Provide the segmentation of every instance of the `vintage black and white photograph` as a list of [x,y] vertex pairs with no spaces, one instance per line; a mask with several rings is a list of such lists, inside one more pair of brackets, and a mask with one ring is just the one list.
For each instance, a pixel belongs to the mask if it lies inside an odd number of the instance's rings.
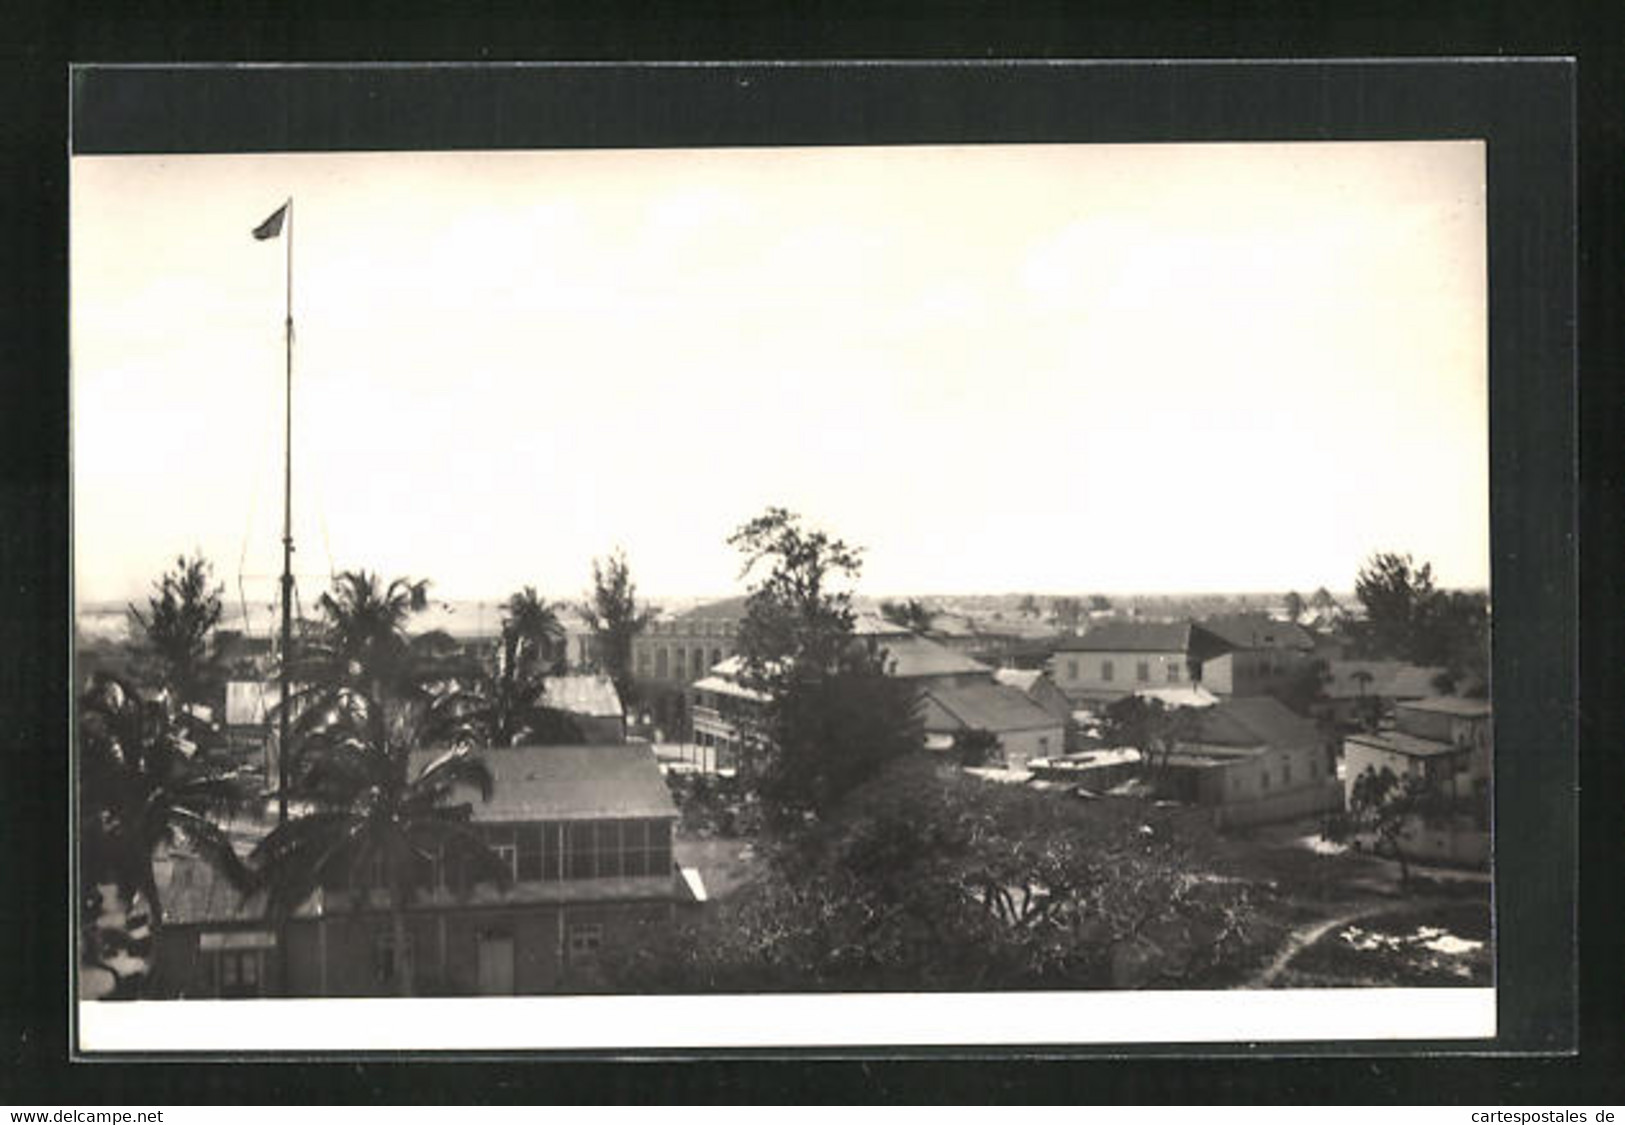
[[1494,1034],[1486,147],[1474,140],[828,146],[76,156],[70,163],[77,1005],[86,1047],[131,1041],[136,1020],[205,1019],[203,1045],[301,1006],[305,1023],[379,1035],[417,1021],[412,1047],[456,1026],[505,1028],[503,1046],[571,1045],[572,1028],[501,997],[577,1004],[579,1045],[694,1044],[731,1001],[781,1012],[836,997],[881,1021],[908,1002],[975,995],[977,1026],[942,1027],[949,1042],[975,1042],[1035,1003],[1034,1039],[1060,1041],[1078,1004],[1294,1004],[1312,1020],[1354,996],[1384,1020],[1364,1037]]

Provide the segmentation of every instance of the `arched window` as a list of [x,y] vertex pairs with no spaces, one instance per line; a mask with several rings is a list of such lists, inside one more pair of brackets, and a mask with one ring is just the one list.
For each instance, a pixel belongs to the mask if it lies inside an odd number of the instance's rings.
[[655,649],[656,678],[663,679],[669,676],[668,662],[668,652],[666,646],[660,646]]

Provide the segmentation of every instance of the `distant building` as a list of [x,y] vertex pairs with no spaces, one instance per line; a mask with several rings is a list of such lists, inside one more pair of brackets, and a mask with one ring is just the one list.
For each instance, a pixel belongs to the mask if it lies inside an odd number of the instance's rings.
[[738,629],[746,611],[746,598],[736,597],[702,605],[675,616],[652,621],[632,642],[632,670],[640,699],[668,738],[681,738],[690,731],[686,692],[689,685],[705,676],[710,669],[738,652]]
[[1215,822],[1223,828],[1292,819],[1341,809],[1344,795],[1336,776],[1334,752],[1316,723],[1297,715],[1273,697],[1228,698],[1190,713],[1190,730],[1167,757],[1161,785],[1180,799],[1213,808]]
[[1031,759],[1044,758],[1064,751],[1065,722],[1044,709],[1018,689],[985,679],[970,684],[938,684],[922,689],[922,715],[925,734],[944,736],[951,741],[957,735],[971,731],[986,731],[996,738],[998,756],[1007,768],[1022,769]]
[[1147,687],[1176,686],[1202,680],[1207,661],[1232,651],[1230,644],[1193,622],[1150,622],[1115,620],[1096,625],[1081,636],[1062,638],[1049,661],[1050,674],[1063,693],[1075,704],[1106,703]]
[[1042,669],[1026,669],[1000,668],[993,672],[995,680],[999,683],[1022,692],[1031,700],[1064,724],[1070,721],[1073,709],[1070,701],[1055,683],[1051,675]]
[[[535,994],[605,988],[601,955],[611,947],[638,940],[672,922],[687,889],[672,861],[672,835],[678,814],[650,749],[632,745],[513,747],[483,754],[496,782],[490,802],[471,792],[474,827],[510,866],[514,882],[506,889],[468,882],[438,858],[431,859],[432,886],[407,906],[408,940],[412,943],[415,995]],[[386,891],[373,885],[323,887],[297,908],[285,927],[286,957],[278,956],[279,932],[267,918],[263,893],[242,897],[196,858],[178,855],[160,863],[160,891],[166,908],[153,982],[161,996],[198,998],[279,995],[306,997],[394,995],[398,968]],[[286,990],[276,976],[284,964],[288,975]],[[427,755],[414,754],[413,768],[423,765]]]
[[[1357,722],[1361,706],[1373,707],[1382,717],[1391,714],[1396,703],[1417,700],[1437,695],[1439,690],[1434,682],[1447,671],[1439,666],[1421,666],[1393,660],[1339,660],[1327,662],[1322,690],[1323,699],[1316,706],[1317,713],[1343,726]],[[1373,704],[1362,704],[1360,700],[1374,700]]]
[[1492,708],[1488,701],[1450,696],[1435,697],[1396,703],[1393,730],[1348,735],[1344,740],[1344,783],[1350,800],[1358,778],[1367,771],[1390,770],[1397,778],[1419,777],[1455,807],[1430,823],[1414,817],[1402,834],[1401,845],[1412,858],[1479,865],[1488,862],[1492,774]]
[[542,705],[567,714],[581,732],[581,736],[586,743],[624,743],[626,739],[626,725],[623,705],[612,681],[606,676],[591,674],[573,674],[545,679]]
[[1209,657],[1202,662],[1201,681],[1207,689],[1221,696],[1256,696],[1276,693],[1288,685],[1293,678],[1303,673],[1313,658],[1316,645],[1314,634],[1292,622],[1273,619],[1263,614],[1231,614],[1206,617],[1200,623],[1201,628],[1222,640],[1229,650]]

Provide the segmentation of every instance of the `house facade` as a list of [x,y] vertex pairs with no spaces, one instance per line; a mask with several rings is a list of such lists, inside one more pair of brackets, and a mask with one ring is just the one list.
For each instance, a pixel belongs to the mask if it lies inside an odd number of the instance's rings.
[[[597,991],[614,985],[604,974],[603,954],[669,926],[686,891],[671,858],[676,812],[651,750],[633,745],[514,747],[482,754],[496,781],[489,803],[471,793],[474,827],[511,870],[511,886],[471,882],[437,857],[430,857],[425,889],[405,908],[414,995],[491,995]],[[307,997],[396,995],[405,959],[398,956],[386,892],[365,880],[322,887],[280,927],[268,919],[263,894],[242,898],[196,858],[174,857],[162,874],[167,923],[161,932],[156,989],[168,998],[285,995]]]
[[1162,764],[1164,789],[1179,798],[1211,808],[1219,827],[1245,826],[1330,812],[1342,808],[1343,791],[1336,774],[1335,751],[1315,723],[1296,714],[1271,696],[1225,699],[1189,713],[1189,727]]
[[925,735],[946,736],[950,743],[953,737],[972,730],[986,731],[996,738],[999,761],[1009,769],[1025,769],[1029,761],[1061,753],[1065,748],[1065,724],[1019,690],[989,679],[969,684],[943,684],[923,689],[921,711]]
[[568,715],[580,731],[583,741],[594,744],[626,742],[626,725],[623,705],[612,681],[604,675],[579,673],[548,678],[544,683],[543,705]]
[[1205,659],[1202,664],[1201,681],[1208,690],[1220,696],[1260,696],[1278,691],[1303,672],[1314,658],[1315,639],[1309,631],[1292,622],[1273,619],[1263,614],[1238,614],[1207,617],[1201,623],[1201,628],[1220,639],[1228,650]]
[[1047,667],[1054,682],[1074,705],[1107,703],[1145,688],[1179,686],[1203,680],[1207,662],[1231,650],[1224,641],[1192,622],[1107,621],[1078,636],[1060,640]]
[[1447,696],[1396,703],[1392,729],[1350,734],[1344,738],[1344,784],[1350,801],[1359,778],[1367,772],[1391,771],[1398,778],[1419,778],[1452,806],[1447,812],[1430,820],[1413,816],[1401,833],[1400,845],[1414,858],[1481,866],[1487,863],[1490,855],[1490,824],[1493,756],[1492,711],[1489,701]]

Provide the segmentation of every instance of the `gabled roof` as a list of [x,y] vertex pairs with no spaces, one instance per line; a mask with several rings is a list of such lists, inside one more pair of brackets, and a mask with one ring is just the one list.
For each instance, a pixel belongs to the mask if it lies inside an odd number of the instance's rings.
[[1347,735],[1345,741],[1414,758],[1424,758],[1465,752],[1465,748],[1457,746],[1449,742],[1425,738],[1395,730],[1374,732],[1364,732]]
[[[1062,727],[1061,721],[1028,698],[1022,691],[990,681],[969,684],[936,686],[926,689],[924,694],[928,707],[933,702],[964,728],[987,730],[996,733]],[[926,725],[928,730],[934,725],[928,716]]]
[[1190,651],[1196,629],[1190,621],[1164,622],[1149,622],[1114,620],[1094,626],[1080,636],[1062,638],[1055,647],[1056,651],[1185,653]]
[[543,700],[545,706],[570,713],[594,717],[622,717],[624,712],[621,700],[612,682],[606,676],[581,674],[550,677],[545,681]]
[[1194,732],[1191,741],[1227,746],[1254,747],[1261,749],[1281,749],[1318,745],[1322,740],[1320,729],[1313,721],[1299,716],[1272,696],[1230,698],[1196,712],[1193,721]]
[[[1329,699],[1357,698],[1366,695],[1390,699],[1418,699],[1436,694],[1432,681],[1446,670],[1440,667],[1414,665],[1399,661],[1350,660],[1327,662],[1328,677],[1323,689]],[[1369,682],[1362,682],[1361,673],[1371,676]]]
[[1216,635],[1234,647],[1242,649],[1271,648],[1287,648],[1308,651],[1315,647],[1314,634],[1295,623],[1271,618],[1263,614],[1213,615],[1200,622],[1201,627]]
[[[470,794],[475,823],[670,817],[678,814],[652,751],[646,744],[602,744],[598,745],[526,746],[485,750],[478,754],[493,775],[494,786],[491,801],[481,801],[477,792]],[[441,753],[437,751],[414,751],[411,758],[411,769],[420,769]]]
[[974,673],[988,673],[992,670],[986,665],[940,643],[904,632],[901,636],[884,635],[871,638],[876,646],[885,650],[887,671],[893,676],[903,679]]
[[712,621],[739,621],[746,615],[746,605],[749,595],[741,595],[703,604],[674,615],[673,620],[685,622]]
[[1491,713],[1491,703],[1485,699],[1475,699],[1456,696],[1436,696],[1399,704],[1408,710],[1470,718],[1488,717]]

